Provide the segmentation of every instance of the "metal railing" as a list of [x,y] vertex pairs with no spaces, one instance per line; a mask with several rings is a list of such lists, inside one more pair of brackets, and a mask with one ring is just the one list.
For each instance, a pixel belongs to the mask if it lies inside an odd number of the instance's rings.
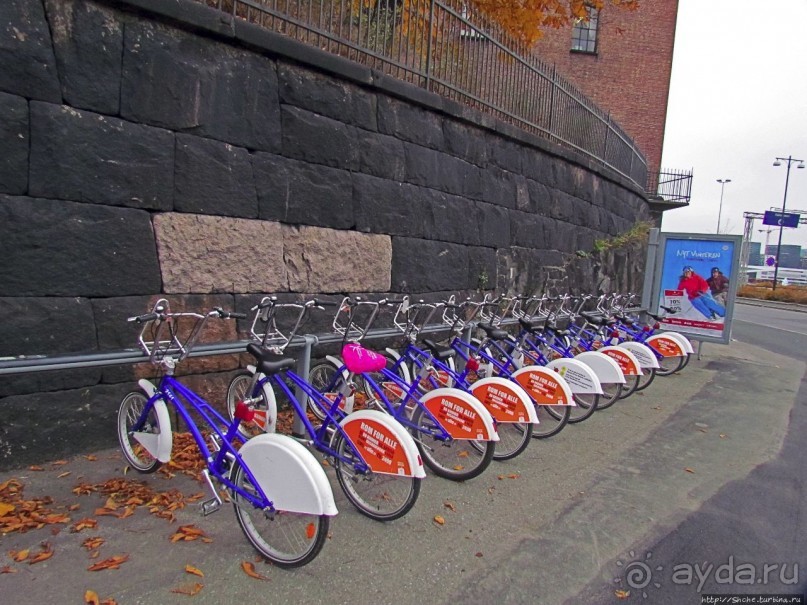
[[664,199],[669,202],[688,203],[691,197],[692,174],[692,170],[663,170],[657,175],[649,174],[646,191],[649,195]]
[[532,133],[574,149],[623,175],[644,189],[647,184],[647,164],[643,154],[610,116],[557,73],[554,67],[540,60],[531,49],[508,34],[499,26],[460,0],[196,0],[221,11],[331,53],[342,56],[455,101],[471,106]]

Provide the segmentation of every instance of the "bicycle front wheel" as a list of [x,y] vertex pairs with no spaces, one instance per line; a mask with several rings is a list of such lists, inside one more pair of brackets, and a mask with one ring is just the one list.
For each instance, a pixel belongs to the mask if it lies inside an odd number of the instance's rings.
[[[268,512],[256,507],[252,503],[237,492],[233,492],[233,504],[239,524],[246,537],[256,550],[266,559],[281,568],[292,568],[304,566],[315,558],[323,548],[329,529],[329,516],[278,510]],[[234,485],[252,495],[257,493],[242,465],[238,465],[234,472]]]
[[[141,473],[152,473],[158,469],[162,463],[148,452],[133,436],[132,428],[140,418],[147,403],[148,399],[142,392],[134,391],[126,395],[121,402],[118,414],[117,430],[121,449],[128,464]],[[170,426],[162,427],[153,405],[149,412],[144,425],[138,432],[158,435],[165,431],[172,431]]]
[[[498,461],[503,461],[512,459],[518,456],[526,449],[530,442],[533,431],[533,423],[509,423],[502,422],[497,425],[497,432],[500,440],[495,443],[495,448],[493,458]],[[486,442],[474,442],[474,444],[481,443]]]
[[363,473],[356,470],[357,465],[362,464],[342,434],[338,434],[335,446],[338,455],[335,460],[335,468],[338,481],[346,496],[359,512],[366,516],[379,521],[389,521],[397,519],[408,513],[414,506],[419,496],[421,479],[413,477],[375,473],[371,472]]
[[532,438],[547,438],[558,434],[567,424],[571,416],[571,411],[574,406],[550,406],[536,405],[535,408],[539,421],[539,425],[533,425]]
[[415,409],[412,420],[417,428],[412,430],[415,441],[425,464],[438,476],[455,481],[464,481],[475,477],[482,473],[490,464],[493,459],[496,443],[492,441],[478,441],[449,439],[443,440],[431,435],[441,432],[440,428],[425,410],[419,406]]

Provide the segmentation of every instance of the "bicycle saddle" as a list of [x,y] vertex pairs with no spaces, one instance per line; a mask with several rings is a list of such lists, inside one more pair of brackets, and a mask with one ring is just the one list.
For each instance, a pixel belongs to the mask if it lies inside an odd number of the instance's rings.
[[518,319],[520,325],[525,329],[529,331],[534,333],[539,332],[543,329],[546,323],[546,319],[540,320],[529,320],[522,318]]
[[508,339],[510,335],[505,331],[488,324],[478,324],[478,327],[484,331],[488,337],[494,340],[504,340]]
[[386,367],[386,359],[383,355],[369,350],[356,343],[347,343],[342,350],[342,355],[345,365],[350,372],[358,374],[369,372],[377,372]]
[[264,349],[254,342],[247,345],[247,352],[257,359],[258,362],[257,367],[258,371],[264,374],[269,375],[275,374],[287,368],[293,367],[296,363],[296,359],[281,356],[270,352]]
[[435,341],[428,339],[423,339],[422,343],[428,350],[434,358],[443,361],[452,357],[455,355],[455,351],[450,348],[441,348]]

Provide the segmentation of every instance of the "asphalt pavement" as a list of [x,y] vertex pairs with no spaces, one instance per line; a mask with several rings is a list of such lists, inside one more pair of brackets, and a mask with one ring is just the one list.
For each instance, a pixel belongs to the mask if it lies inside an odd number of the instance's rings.
[[[627,599],[655,603],[655,584],[672,585],[660,575],[640,590],[628,586],[626,567],[638,560],[669,570],[702,555],[692,546],[718,537],[695,527],[688,540],[665,548],[661,542],[732,488],[781,458],[796,401],[804,402],[805,361],[737,340],[729,346],[710,345],[679,374],[657,379],[644,394],[637,394],[547,440],[536,440],[516,460],[493,464],[482,476],[461,484],[428,475],[415,508],[404,518],[384,525],[359,515],[343,497],[331,469],[327,467],[340,513],[332,520],[330,536],[320,556],[305,568],[286,572],[258,561],[228,506],[207,517],[199,516],[194,496],[203,492],[202,484],[185,474],[143,476],[127,470],[118,451],[108,450],[0,474],[0,489],[19,485],[28,507],[40,511],[43,527],[0,535],[0,590],[5,603],[84,603],[86,590],[119,603],[216,603],[241,600],[275,603],[379,604],[388,603],[614,603]],[[754,504],[767,489],[788,490],[776,512],[782,518],[801,494],[801,481],[782,469],[779,483],[759,483],[756,491],[736,493],[731,500],[749,507],[731,515],[755,515]],[[135,506],[130,516],[108,503],[108,490],[127,490],[134,496],[148,487],[154,514],[146,504]],[[675,603],[700,603],[698,586],[680,584]],[[766,527],[753,524],[745,537],[749,544],[761,541]],[[710,587],[740,593],[742,585],[714,585]],[[770,584],[764,588],[791,589],[793,584]],[[762,555],[773,558],[777,549],[771,545]],[[244,572],[252,565],[260,579]]]

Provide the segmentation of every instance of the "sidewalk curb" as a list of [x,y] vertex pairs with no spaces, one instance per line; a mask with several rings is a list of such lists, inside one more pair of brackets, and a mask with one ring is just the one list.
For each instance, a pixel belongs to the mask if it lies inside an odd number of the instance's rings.
[[777,301],[773,301],[741,297],[737,297],[736,301],[737,303],[752,306],[775,308],[799,312],[807,313],[807,305],[802,304]]

